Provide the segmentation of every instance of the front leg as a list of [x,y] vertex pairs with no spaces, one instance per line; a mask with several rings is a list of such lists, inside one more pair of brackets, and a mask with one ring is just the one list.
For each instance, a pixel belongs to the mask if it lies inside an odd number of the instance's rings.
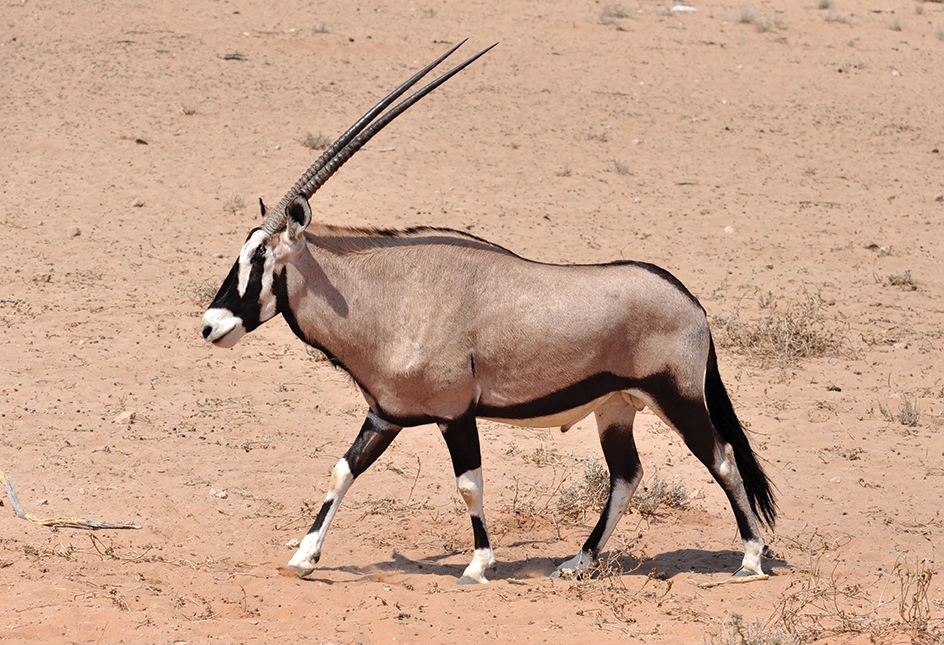
[[369,467],[384,451],[391,443],[402,428],[381,419],[370,411],[355,441],[333,470],[326,499],[311,528],[287,566],[301,577],[310,574],[319,560],[324,539],[343,497],[357,477]]
[[484,572],[495,565],[494,554],[488,537],[483,508],[483,482],[479,439],[474,417],[470,416],[456,420],[439,424],[451,456],[458,489],[468,508],[472,524],[474,537],[474,554],[473,559],[459,579],[457,584],[473,584],[488,583]]

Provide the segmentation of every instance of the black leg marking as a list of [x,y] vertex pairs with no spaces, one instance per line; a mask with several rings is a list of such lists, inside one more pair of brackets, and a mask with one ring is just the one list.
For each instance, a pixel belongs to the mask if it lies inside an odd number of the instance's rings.
[[473,530],[475,551],[473,559],[459,580],[460,584],[486,583],[484,572],[494,565],[495,561],[487,531],[483,507],[483,482],[481,464],[480,444],[474,417],[470,414],[466,417],[439,425],[451,456],[458,489],[468,507]]
[[[690,450],[706,467],[725,492],[734,514],[745,549],[742,569],[753,575],[763,575],[761,559],[764,543],[754,510],[754,498],[749,495],[739,470],[738,461],[744,461],[745,450],[749,452],[749,460],[755,463],[753,454],[745,436],[742,441],[732,445],[722,437],[714,425],[704,399],[691,395],[687,396],[677,388],[671,379],[667,379],[664,390],[658,395],[652,394],[660,408],[659,414],[677,430]],[[766,487],[766,477],[758,470]],[[741,451],[740,458],[736,451]]]
[[360,432],[352,445],[346,453],[344,457],[347,461],[353,477],[357,477],[373,464],[392,442],[396,437],[401,428],[390,424],[377,417],[373,412],[369,412]]
[[439,425],[448,448],[454,469],[454,473],[457,478],[466,472],[481,468],[481,458],[479,438],[474,415],[471,415]]
[[642,469],[634,439],[631,421],[630,424],[607,427],[601,430],[601,444],[610,475],[610,491],[606,505],[596,525],[584,545],[583,550],[596,556],[600,553],[605,543],[621,516],[625,513],[632,495],[642,477]]

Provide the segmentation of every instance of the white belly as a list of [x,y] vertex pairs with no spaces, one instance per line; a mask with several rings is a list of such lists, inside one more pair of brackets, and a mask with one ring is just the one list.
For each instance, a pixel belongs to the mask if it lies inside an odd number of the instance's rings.
[[609,393],[581,406],[551,415],[533,418],[521,419],[508,419],[493,417],[483,417],[489,420],[516,426],[531,427],[559,427],[566,430],[589,415],[611,396],[621,396],[639,412],[648,404],[639,395],[643,393],[633,390],[628,391]]

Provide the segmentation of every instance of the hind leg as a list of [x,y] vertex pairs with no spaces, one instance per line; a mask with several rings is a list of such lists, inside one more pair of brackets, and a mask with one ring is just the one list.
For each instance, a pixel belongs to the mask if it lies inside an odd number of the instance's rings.
[[594,558],[599,555],[628,506],[643,474],[633,436],[633,423],[636,411],[620,393],[613,393],[595,412],[602,448],[610,475],[610,490],[607,502],[599,520],[579,553],[559,566],[552,576],[573,575],[585,571]]
[[744,547],[744,555],[741,566],[733,575],[738,576],[763,576],[762,557],[767,550],[740,473],[732,446],[723,440],[713,425],[703,398],[676,393],[670,397],[659,397],[659,404],[665,404],[665,409],[653,404],[649,405],[662,419],[680,435],[689,449],[706,467],[725,492],[734,513]]

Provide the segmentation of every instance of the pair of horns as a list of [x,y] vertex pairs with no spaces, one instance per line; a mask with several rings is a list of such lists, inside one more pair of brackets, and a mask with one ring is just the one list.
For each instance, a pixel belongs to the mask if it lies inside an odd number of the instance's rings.
[[490,46],[423,87],[378,118],[382,112],[428,73],[467,41],[463,40],[417,73],[397,88],[365,114],[340,137],[318,158],[266,217],[261,227],[270,235],[282,229],[286,222],[288,206],[299,196],[308,199],[349,159],[376,134],[394,119],[414,104],[497,45]]

